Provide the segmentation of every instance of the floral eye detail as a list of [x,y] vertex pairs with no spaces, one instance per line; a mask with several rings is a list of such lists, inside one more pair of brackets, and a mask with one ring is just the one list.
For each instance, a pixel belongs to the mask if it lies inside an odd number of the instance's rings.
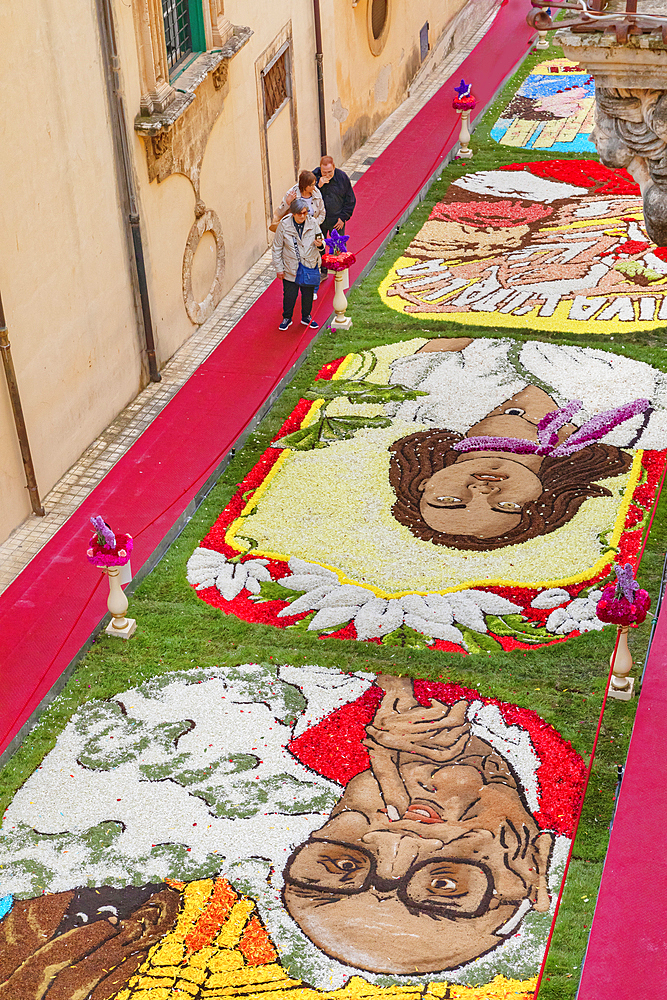
[[505,501],[501,501],[495,505],[497,509],[508,512],[520,512],[522,509],[522,505],[513,502]]
[[285,872],[286,881],[307,888],[335,892],[340,889],[349,892],[361,891],[370,872],[371,862],[366,853],[342,843],[308,842],[299,849]]
[[346,873],[351,873],[355,872],[364,866],[362,862],[350,857],[343,857],[339,858],[329,857],[321,857],[320,862],[329,872],[340,871]]
[[526,411],[518,407],[509,407],[502,412],[507,415],[523,416]]
[[436,877],[431,880],[430,887],[436,894],[448,894],[457,889],[457,882],[450,878],[440,877]]
[[440,502],[446,502],[461,503],[462,501],[460,498],[451,496],[439,496],[435,499]]

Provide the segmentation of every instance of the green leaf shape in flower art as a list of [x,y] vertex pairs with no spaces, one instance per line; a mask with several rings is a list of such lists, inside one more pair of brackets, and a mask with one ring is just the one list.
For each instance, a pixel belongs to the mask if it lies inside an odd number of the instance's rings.
[[303,398],[315,400],[320,399],[331,400],[341,397],[345,397],[352,403],[372,403],[381,404],[389,402],[402,402],[415,399],[429,394],[423,391],[409,388],[399,384],[383,385],[364,380],[327,380],[319,379],[305,391]]
[[294,450],[303,451],[326,447],[330,443],[334,441],[352,438],[358,429],[372,427],[386,427],[391,423],[390,418],[383,416],[342,416],[330,417],[326,415],[322,415],[319,420],[307,427],[286,435],[274,442],[272,446],[276,448],[289,448]]
[[472,655],[480,654],[484,652],[488,653],[501,651],[502,648],[499,642],[486,634],[477,632],[467,627],[457,623],[457,627],[462,634],[469,653]]
[[260,581],[260,593],[256,595],[251,595],[250,599],[257,603],[263,603],[269,601],[280,601],[291,602],[303,595],[304,591],[296,591],[286,588],[278,582],[274,581]]
[[399,628],[381,638],[381,645],[393,647],[411,648],[424,650],[429,648],[433,643],[433,639],[403,624]]
[[518,614],[509,614],[504,616],[486,615],[486,621],[489,628],[495,635],[510,637],[525,643],[541,643],[554,640],[555,636],[537,624],[523,618]]

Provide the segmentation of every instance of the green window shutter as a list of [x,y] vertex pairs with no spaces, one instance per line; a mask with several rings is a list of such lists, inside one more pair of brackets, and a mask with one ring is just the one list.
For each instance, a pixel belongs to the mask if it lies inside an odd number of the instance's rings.
[[189,0],[189,10],[193,52],[205,52],[207,47],[206,42],[202,4],[202,0]]

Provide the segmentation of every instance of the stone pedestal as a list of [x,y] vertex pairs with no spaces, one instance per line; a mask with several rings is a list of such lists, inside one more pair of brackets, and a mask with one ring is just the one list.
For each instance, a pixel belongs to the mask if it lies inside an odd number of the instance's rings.
[[638,183],[642,192],[646,230],[651,240],[661,247],[667,245],[667,46],[658,33],[631,35],[626,42],[619,42],[614,33],[591,32],[579,33],[564,28],[556,34],[555,41],[562,46],[566,56],[594,76],[596,88],[596,124],[591,136],[602,162],[610,168],[626,168]]

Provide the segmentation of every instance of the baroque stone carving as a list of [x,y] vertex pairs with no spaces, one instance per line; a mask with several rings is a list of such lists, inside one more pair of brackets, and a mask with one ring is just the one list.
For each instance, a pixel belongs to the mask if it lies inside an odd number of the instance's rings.
[[[179,89],[170,105],[160,113],[136,116],[134,129],[145,141],[149,179],[160,181],[174,173],[182,173],[191,180],[197,200],[199,196],[199,180],[202,162],[210,133],[222,110],[229,87],[229,64],[234,55],[247,43],[253,33],[250,28],[236,27],[234,33],[220,50],[203,53],[178,78]],[[156,149],[154,140],[165,134],[169,141],[161,139]]]
[[[216,213],[198,200],[195,208],[196,220],[190,230],[186,243],[182,268],[182,283],[183,297],[187,313],[191,321],[196,324],[202,324],[212,314],[222,297],[222,283],[225,267],[225,249],[221,223]],[[212,285],[204,299],[200,302],[195,301],[192,285],[192,265],[197,248],[203,236],[208,231],[213,235],[216,246],[216,270]]]
[[168,150],[170,143],[170,134],[167,130],[159,133],[151,138],[153,154],[156,160],[163,155]]
[[594,76],[596,88],[596,123],[592,137],[601,160],[607,167],[627,169],[639,185],[642,193],[645,225],[648,236],[659,246],[667,246],[667,47],[660,37],[646,35],[630,36],[627,42],[621,42],[612,34],[577,34],[571,30],[562,30],[555,35],[567,57],[576,61]]
[[219,90],[223,88],[227,82],[228,76],[228,61],[224,60],[213,70],[212,77],[215,90]]
[[592,136],[602,162],[611,167],[625,167],[639,184],[643,196],[645,223],[649,237],[660,246],[667,246],[667,92],[660,90],[597,88],[596,93],[596,124]]

